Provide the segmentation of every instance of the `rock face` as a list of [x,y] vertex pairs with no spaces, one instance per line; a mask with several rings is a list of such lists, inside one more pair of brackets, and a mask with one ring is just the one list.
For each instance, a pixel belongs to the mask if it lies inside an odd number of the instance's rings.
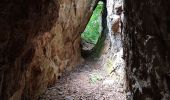
[[167,37],[170,36],[169,24],[170,26],[170,12],[169,8],[170,4],[170,1],[166,0],[125,0],[125,19],[126,17],[124,24],[125,34],[124,45],[125,43],[124,49],[125,53],[124,54],[126,60],[127,70],[127,77],[129,82],[129,88],[132,93],[128,93],[129,95],[132,94],[131,98],[135,100],[170,100],[170,73],[169,75],[170,69],[170,53],[169,42],[170,38]]
[[47,86],[52,85],[61,74],[64,70],[69,70],[79,62],[80,58],[80,33],[84,30],[85,26],[90,18],[94,7],[97,3],[98,0],[23,0],[16,1],[14,0],[10,1],[2,0],[0,3],[0,100],[21,100],[32,100],[37,99],[40,94],[45,90]]

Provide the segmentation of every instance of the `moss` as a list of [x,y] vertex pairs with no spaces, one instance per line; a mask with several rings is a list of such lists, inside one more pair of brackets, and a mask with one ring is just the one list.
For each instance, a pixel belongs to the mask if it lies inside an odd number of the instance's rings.
[[89,22],[86,27],[85,31],[81,34],[81,38],[88,42],[95,44],[97,43],[99,36],[100,38],[102,28],[102,24],[101,19],[102,19],[101,15],[102,17],[103,3],[101,2],[99,2],[96,8],[93,12],[93,14]]

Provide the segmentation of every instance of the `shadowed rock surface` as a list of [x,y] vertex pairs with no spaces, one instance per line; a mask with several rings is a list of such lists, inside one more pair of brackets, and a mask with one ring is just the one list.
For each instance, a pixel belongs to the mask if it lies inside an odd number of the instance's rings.
[[0,100],[6,100],[10,99],[15,100],[23,99],[21,100],[32,100],[37,99],[40,94],[49,86],[55,82],[58,76],[65,70],[71,70],[73,66],[77,65],[80,61],[80,34],[84,29],[92,13],[93,9],[96,4],[96,0],[90,1],[92,0],[23,0],[2,0],[0,3]]
[[170,85],[170,73],[169,75],[170,69],[170,54],[169,43],[170,37],[169,39],[170,33],[169,29],[170,21],[170,12],[169,8],[170,4],[170,1],[166,0],[125,0],[125,10],[124,33],[124,55],[126,62],[127,72],[127,76],[130,90],[132,95],[133,95],[131,99],[138,100],[169,100],[170,98],[170,91],[169,93]]
[[[81,62],[81,58],[80,35],[84,30],[96,5],[99,0],[1,0],[0,3],[0,100],[35,100],[44,92],[47,87],[53,85],[65,70],[70,70]],[[118,15],[125,14],[122,26],[119,17],[117,22],[113,24],[112,30],[119,33],[123,31],[118,29],[124,27],[122,36],[118,35],[117,39],[121,43],[123,42],[123,48],[124,58],[126,65],[127,89],[127,99],[132,100],[170,100],[170,27],[170,0],[125,0],[121,10],[119,5],[115,5],[118,12],[110,12]],[[93,54],[92,56],[100,53],[101,47],[104,46],[102,49],[107,51],[106,48],[110,50],[108,36],[105,34],[107,29],[102,31],[103,32],[97,44],[89,54]],[[107,28],[106,21],[105,19],[103,22],[103,27]],[[107,17],[106,8],[102,17]],[[108,43],[104,44],[106,38]],[[114,0],[114,2],[120,1],[122,0]],[[114,42],[116,46],[119,42]]]

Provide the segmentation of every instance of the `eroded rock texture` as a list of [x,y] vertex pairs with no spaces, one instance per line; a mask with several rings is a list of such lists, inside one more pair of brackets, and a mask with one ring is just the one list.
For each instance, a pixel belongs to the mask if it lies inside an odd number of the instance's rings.
[[[170,100],[170,91],[169,93],[170,85],[170,73],[169,75],[170,69],[170,58],[169,40],[168,36],[170,36],[170,32],[169,28],[170,22],[170,9],[169,11],[170,1],[168,0],[125,0],[125,17],[126,19],[124,23],[125,29],[125,42],[124,40],[125,45],[124,48],[125,52],[125,56],[127,67],[127,77],[129,81],[129,88],[132,92],[133,96],[132,98],[135,100]],[[127,94],[130,95],[130,93]]]
[[46,87],[52,84],[61,73],[66,69],[70,70],[74,66],[79,62],[80,58],[80,33],[82,32],[90,17],[97,0],[9,0],[1,0],[0,3],[0,100],[7,100],[9,99],[14,100],[32,100],[37,99],[39,95],[43,92]]

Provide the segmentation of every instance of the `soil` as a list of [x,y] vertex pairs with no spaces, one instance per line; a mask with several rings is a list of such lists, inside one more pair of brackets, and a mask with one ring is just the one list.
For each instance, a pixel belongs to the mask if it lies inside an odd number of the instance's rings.
[[106,59],[109,59],[109,56],[105,56],[107,55],[103,56],[99,59],[86,59],[83,64],[76,67],[70,72],[67,72],[64,74],[62,76],[56,83],[53,87],[48,88],[45,93],[41,96],[39,100],[126,100],[126,96],[125,89],[126,87],[125,82],[124,72],[122,71],[121,66],[119,66],[120,68],[117,68],[111,71],[108,71]]

